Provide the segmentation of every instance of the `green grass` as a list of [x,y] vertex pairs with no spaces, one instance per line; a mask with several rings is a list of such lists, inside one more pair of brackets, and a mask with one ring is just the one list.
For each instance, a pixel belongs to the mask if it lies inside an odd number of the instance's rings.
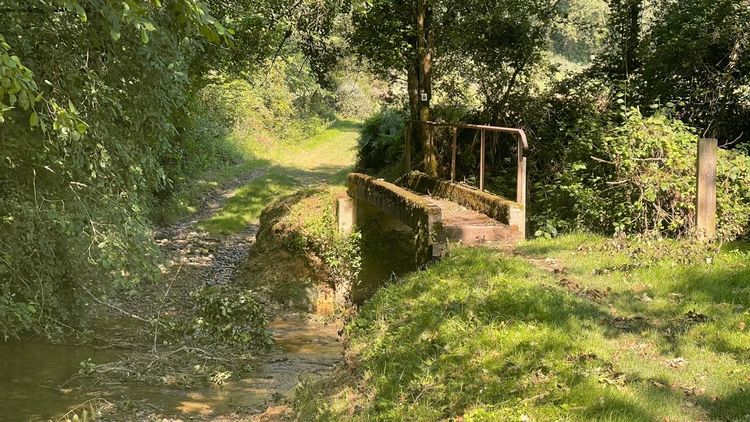
[[530,420],[622,421],[745,420],[750,414],[750,318],[750,258],[739,244],[712,252],[682,241],[645,242],[608,240],[588,235],[573,235],[558,239],[533,241],[521,246],[514,255],[487,249],[456,249],[448,258],[426,270],[382,289],[346,328],[350,341],[346,357],[351,366],[330,380],[307,384],[297,392],[296,408],[302,420],[449,420],[463,417],[465,421]]
[[354,163],[356,142],[360,127],[358,123],[346,121],[338,121],[328,129],[308,140],[299,144],[280,143],[256,152],[263,165],[259,166],[264,172],[262,176],[236,190],[217,213],[207,220],[200,223],[201,228],[215,234],[229,234],[239,232],[250,224],[257,224],[262,210],[274,199],[305,186],[324,184],[336,185],[343,184]]
[[235,164],[226,166],[206,172],[195,178],[184,177],[175,181],[177,187],[176,193],[160,203],[154,217],[157,223],[164,225],[173,224],[196,212],[200,203],[209,192],[219,189],[225,184],[238,177],[251,171],[268,165],[270,161],[260,159],[246,160],[240,164]]

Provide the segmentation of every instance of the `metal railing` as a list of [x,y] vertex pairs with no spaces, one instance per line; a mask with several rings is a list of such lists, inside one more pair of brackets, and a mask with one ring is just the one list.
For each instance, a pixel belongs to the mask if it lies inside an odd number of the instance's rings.
[[481,125],[440,123],[428,121],[407,121],[405,144],[405,155],[407,170],[411,170],[411,135],[414,124],[429,126],[428,134],[429,138],[428,144],[433,146],[434,134],[434,128],[439,127],[450,128],[452,134],[451,153],[451,182],[456,182],[457,152],[458,130],[463,129],[476,130],[480,132],[480,152],[479,187],[480,191],[485,191],[485,178],[486,168],[485,164],[486,154],[486,133],[508,133],[518,135],[518,159],[517,182],[517,202],[525,207],[526,203],[527,177],[527,160],[523,153],[528,147],[528,141],[524,130],[520,129]]

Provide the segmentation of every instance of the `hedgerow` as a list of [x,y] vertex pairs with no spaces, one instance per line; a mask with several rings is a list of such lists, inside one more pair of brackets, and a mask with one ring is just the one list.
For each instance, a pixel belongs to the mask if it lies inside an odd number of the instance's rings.
[[[618,233],[682,236],[693,234],[695,230],[696,194],[696,166],[698,134],[681,122],[661,114],[645,117],[635,108],[625,113],[621,125],[615,122],[588,126],[575,136],[572,142],[560,152],[559,162],[563,164],[552,180],[537,184],[535,194],[537,214],[534,219],[538,225],[537,235],[549,234],[560,229],[582,229],[611,234]],[[750,181],[750,157],[740,152],[720,150],[717,189],[719,235],[723,239],[734,239],[747,233],[750,214],[750,195],[745,187]]]

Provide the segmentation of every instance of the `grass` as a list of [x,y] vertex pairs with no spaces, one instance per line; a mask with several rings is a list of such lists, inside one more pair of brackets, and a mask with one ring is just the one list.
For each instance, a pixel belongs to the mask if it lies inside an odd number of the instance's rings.
[[347,327],[349,367],[327,380],[306,383],[296,394],[296,409],[301,420],[461,420],[470,421],[523,420],[596,420],[619,421],[747,420],[750,414],[750,335],[745,327],[750,323],[750,258],[739,244],[711,252],[686,242],[657,242],[610,240],[588,235],[573,235],[551,240],[536,240],[522,245],[514,254],[488,249],[457,249],[444,261],[382,289]]
[[240,232],[250,224],[257,224],[262,210],[275,198],[292,192],[300,187],[325,183],[334,185],[343,184],[354,162],[355,153],[354,149],[360,128],[360,123],[348,121],[337,121],[330,128],[303,142],[297,143],[278,142],[260,146],[244,141],[244,145],[253,145],[252,155],[254,159],[240,165],[228,167],[205,175],[196,182],[182,190],[172,207],[172,216],[183,216],[195,211],[196,205],[208,190],[217,188],[227,181],[254,170],[261,170],[261,176],[233,191],[222,208],[213,216],[199,224],[202,228],[214,234],[230,234]]

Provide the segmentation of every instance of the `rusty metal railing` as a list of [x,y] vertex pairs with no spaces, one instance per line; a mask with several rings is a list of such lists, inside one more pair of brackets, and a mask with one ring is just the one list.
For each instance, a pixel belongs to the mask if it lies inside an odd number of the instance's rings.
[[517,182],[517,202],[525,207],[526,203],[527,179],[527,160],[524,155],[523,151],[528,148],[528,141],[525,131],[521,129],[490,126],[482,125],[460,124],[452,124],[427,121],[407,121],[405,141],[405,155],[407,170],[411,170],[411,135],[414,124],[423,125],[427,125],[429,128],[428,134],[429,138],[429,144],[433,145],[434,133],[434,127],[443,127],[450,128],[452,136],[451,151],[451,182],[456,182],[457,151],[458,129],[465,129],[476,130],[480,132],[480,152],[479,187],[480,191],[485,191],[485,175],[486,169],[485,165],[486,151],[486,133],[508,133],[518,135],[518,159]]

